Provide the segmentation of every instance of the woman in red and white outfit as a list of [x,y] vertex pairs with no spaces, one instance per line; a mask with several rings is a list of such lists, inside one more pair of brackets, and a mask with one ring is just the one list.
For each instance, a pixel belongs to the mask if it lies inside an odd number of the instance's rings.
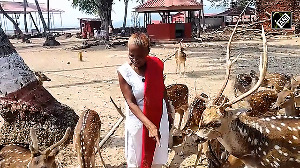
[[163,62],[156,57],[148,56],[150,49],[150,41],[146,34],[142,33],[135,33],[130,37],[128,42],[129,62],[124,64],[118,68],[118,74],[120,87],[126,102],[125,143],[125,150],[127,165],[130,168],[146,168],[161,167],[167,162],[168,156],[169,123],[168,118],[169,104],[167,102],[166,92],[163,80]]

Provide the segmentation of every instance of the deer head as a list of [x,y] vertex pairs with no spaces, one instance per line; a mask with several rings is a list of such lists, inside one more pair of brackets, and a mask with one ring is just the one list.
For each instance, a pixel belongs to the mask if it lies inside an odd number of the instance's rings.
[[59,151],[58,147],[62,144],[68,139],[70,132],[70,128],[67,129],[65,134],[64,136],[60,141],[43,151],[39,151],[38,141],[37,138],[35,130],[31,127],[30,132],[30,133],[32,141],[32,145],[29,146],[30,149],[29,149],[23,145],[18,145],[14,144],[8,145],[4,147],[0,150],[0,159],[1,157],[0,167],[13,168],[18,167],[39,168],[56,168],[57,166],[55,162],[55,157],[58,153]]
[[64,136],[60,141],[55,144],[54,144],[43,151],[39,151],[38,142],[35,130],[32,127],[30,130],[30,133],[32,141],[32,145],[30,145],[31,157],[31,159],[28,165],[28,168],[42,168],[40,167],[47,168],[56,168],[57,166],[55,162],[55,156],[58,154],[59,150],[59,146],[63,144],[68,138],[71,130],[71,128],[68,128]]
[[284,90],[279,93],[278,92],[278,97],[276,102],[273,108],[275,109],[279,109],[284,108],[285,110],[285,114],[288,116],[299,116],[300,112],[297,108],[296,110],[296,102],[297,100],[295,96],[295,92],[294,90],[284,89]]

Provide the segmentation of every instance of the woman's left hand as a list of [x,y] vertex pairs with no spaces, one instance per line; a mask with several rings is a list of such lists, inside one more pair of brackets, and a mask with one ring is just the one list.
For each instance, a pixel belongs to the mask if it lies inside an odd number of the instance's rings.
[[152,138],[153,138],[157,141],[155,142],[159,145],[158,146],[162,145],[160,143],[160,135],[159,131],[155,125],[154,125],[149,128],[148,129],[149,133],[149,137]]

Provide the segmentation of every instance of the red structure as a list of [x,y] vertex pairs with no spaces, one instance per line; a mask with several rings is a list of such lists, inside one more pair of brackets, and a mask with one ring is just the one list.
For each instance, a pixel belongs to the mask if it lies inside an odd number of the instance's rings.
[[[201,28],[199,27],[202,20],[202,26],[204,22],[203,9],[203,2],[198,2],[194,0],[149,0],[143,4],[136,7],[135,11],[140,13],[144,13],[144,24],[147,28],[147,32],[153,41],[169,40],[186,39],[191,39],[192,32],[192,28],[195,27]],[[159,24],[152,24],[151,19],[151,13],[159,13],[162,18],[162,22]],[[197,24],[194,11],[199,11],[198,20]],[[172,16],[171,12],[181,12]],[[182,21],[178,21],[182,19]]]
[[173,15],[172,18],[172,23],[185,23],[185,17],[186,17],[184,13],[178,12],[178,13]]
[[96,18],[80,18],[80,24],[81,34],[84,39],[89,38],[95,37],[94,36],[94,31],[100,31],[101,22],[100,19]]

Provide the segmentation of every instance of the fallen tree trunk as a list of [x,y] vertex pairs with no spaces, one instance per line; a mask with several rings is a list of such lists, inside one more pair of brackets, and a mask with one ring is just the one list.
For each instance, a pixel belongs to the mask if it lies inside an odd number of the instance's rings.
[[62,138],[67,128],[71,127],[73,130],[79,118],[71,108],[57,101],[41,84],[37,79],[34,74],[19,55],[14,48],[0,26],[0,107],[0,115],[4,118],[4,123],[0,131],[0,144],[11,143],[22,143],[29,144],[31,141],[29,134],[30,128],[33,127],[37,130],[37,135],[42,148],[46,147],[56,142]]

